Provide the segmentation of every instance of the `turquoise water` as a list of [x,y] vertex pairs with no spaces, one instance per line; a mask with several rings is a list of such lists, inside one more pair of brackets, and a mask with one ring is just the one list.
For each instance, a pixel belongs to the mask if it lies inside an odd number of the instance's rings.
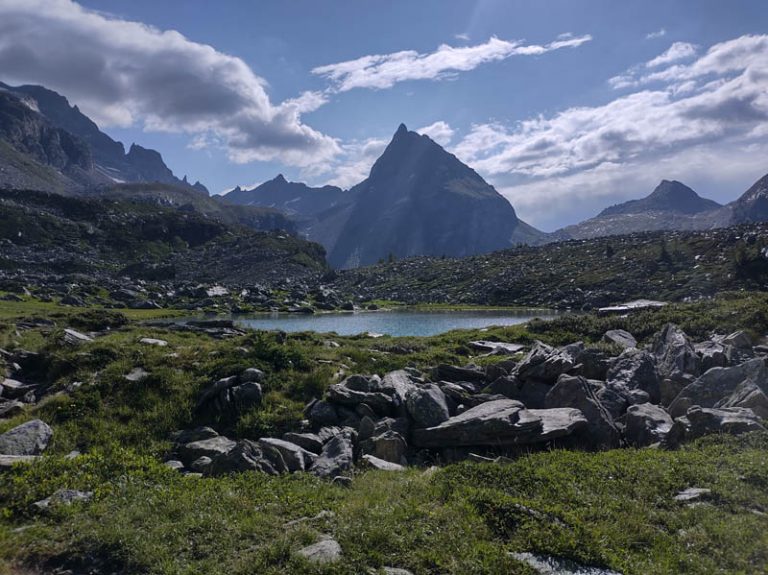
[[352,335],[366,333],[400,336],[430,336],[456,329],[482,328],[492,326],[505,326],[523,323],[534,318],[552,318],[558,313],[550,310],[522,310],[508,311],[474,310],[472,311],[388,311],[333,313],[309,315],[281,313],[231,316],[237,325],[260,330],[281,330],[286,332],[313,331],[321,333],[334,332],[340,335]]

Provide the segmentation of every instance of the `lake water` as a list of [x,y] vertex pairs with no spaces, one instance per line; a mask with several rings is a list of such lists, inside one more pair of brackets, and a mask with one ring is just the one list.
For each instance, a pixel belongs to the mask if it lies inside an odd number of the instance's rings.
[[313,331],[321,333],[334,332],[340,335],[352,335],[364,333],[381,334],[395,336],[430,336],[456,329],[473,329],[494,326],[505,326],[523,323],[535,318],[552,318],[558,314],[551,310],[532,310],[418,311],[390,311],[331,313],[308,315],[283,313],[244,315],[231,316],[237,325],[260,330],[280,330],[288,332]]

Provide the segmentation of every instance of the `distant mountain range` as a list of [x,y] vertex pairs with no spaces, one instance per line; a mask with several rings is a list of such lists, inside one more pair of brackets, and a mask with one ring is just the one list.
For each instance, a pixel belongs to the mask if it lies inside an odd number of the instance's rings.
[[27,188],[66,192],[119,183],[152,182],[175,185],[208,194],[208,190],[201,183],[189,184],[185,179],[178,179],[165,164],[159,152],[132,144],[127,154],[123,145],[99,130],[98,126],[75,106],[71,106],[65,97],[44,87],[28,85],[13,87],[0,82],[0,157],[0,187]]
[[552,234],[552,240],[582,239],[647,231],[679,230],[704,230],[741,224],[768,221],[768,176],[764,176],[739,198],[724,206],[712,200],[703,198],[690,188],[680,182],[663,180],[648,197],[637,200],[632,200],[606,208],[595,217],[574,225],[568,226]]
[[238,225],[260,230],[282,229],[299,234],[325,247],[329,263],[338,269],[365,266],[379,261],[420,255],[459,257],[481,254],[522,244],[534,245],[557,241],[665,230],[704,230],[745,223],[768,221],[768,176],[763,177],[738,199],[724,206],[702,197],[681,182],[663,180],[649,196],[608,207],[594,217],[547,235],[519,219],[512,205],[472,169],[429,138],[400,126],[365,180],[346,191],[334,186],[311,187],[303,183],[289,182],[281,175],[252,189],[236,188],[224,196],[210,197],[204,185],[177,178],[165,164],[159,152],[132,144],[128,152],[64,97],[41,86],[10,86],[0,82],[0,189],[24,189],[134,201],[195,212],[228,225]]
[[409,130],[401,124],[386,149],[373,166],[367,179],[345,192],[333,187],[310,188],[302,184],[288,182],[281,176],[252,190],[236,190],[223,197],[228,202],[275,207],[292,210],[302,221],[301,229],[308,238],[325,246],[331,266],[342,268],[369,265],[385,258],[424,255],[459,257],[489,252],[522,243],[543,243],[546,235],[518,219],[512,205],[475,172],[428,137]]

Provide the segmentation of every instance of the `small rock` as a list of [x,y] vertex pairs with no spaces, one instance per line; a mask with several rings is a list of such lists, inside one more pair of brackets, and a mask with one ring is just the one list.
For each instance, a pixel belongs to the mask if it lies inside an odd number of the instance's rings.
[[674,496],[674,501],[685,502],[689,502],[698,501],[702,499],[707,498],[711,493],[711,489],[701,488],[697,488],[691,487],[679,492],[679,493]]
[[156,346],[162,347],[166,347],[168,344],[168,342],[164,340],[152,338],[140,338],[139,343]]
[[312,545],[300,549],[297,553],[311,563],[321,565],[332,563],[340,560],[342,552],[341,547],[338,542],[330,538],[328,538]]
[[88,492],[68,489],[59,489],[47,498],[33,503],[33,505],[40,510],[46,510],[52,506],[61,505],[65,505],[67,506],[77,502],[87,502],[91,500],[93,496],[93,493],[89,491]]

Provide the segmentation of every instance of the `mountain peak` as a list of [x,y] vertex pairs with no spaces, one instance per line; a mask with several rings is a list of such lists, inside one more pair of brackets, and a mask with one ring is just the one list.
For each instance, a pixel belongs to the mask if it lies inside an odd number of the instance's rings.
[[406,134],[408,130],[407,126],[403,123],[401,123],[398,128],[395,134],[395,136]]
[[286,183],[287,181],[282,173],[280,173],[271,181],[273,181],[277,183]]
[[637,200],[632,200],[606,208],[597,216],[613,216],[621,214],[635,214],[651,212],[667,212],[690,215],[713,210],[721,207],[719,203],[701,197],[691,188],[676,180],[662,180],[650,194],[644,198]]

